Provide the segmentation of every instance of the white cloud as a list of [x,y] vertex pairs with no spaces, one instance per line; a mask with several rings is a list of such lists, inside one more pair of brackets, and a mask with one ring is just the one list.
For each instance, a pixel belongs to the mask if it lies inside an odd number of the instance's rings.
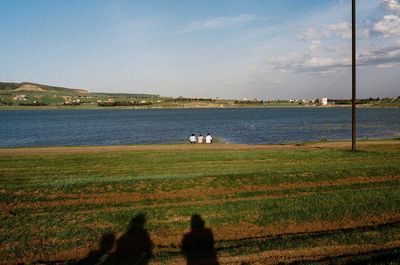
[[376,65],[377,68],[381,68],[385,69],[388,68],[392,68],[396,66],[392,64],[380,64]]
[[382,6],[383,6],[389,9],[390,10],[397,12],[400,12],[400,1],[398,0],[381,0],[380,2]]
[[325,47],[325,49],[327,52],[334,53],[342,52],[346,50],[346,46],[341,44],[340,45],[336,45],[330,46]]
[[357,59],[360,66],[368,66],[372,65],[379,66],[380,68],[384,67],[389,68],[387,67],[392,67],[400,64],[400,44],[399,46],[385,47],[386,48],[375,49],[359,55]]
[[315,28],[310,28],[300,33],[299,41],[307,41],[312,40],[318,37],[319,34]]
[[313,40],[309,46],[309,50],[311,51],[315,51],[318,50],[321,45],[321,41],[317,40]]
[[349,66],[350,64],[350,59],[348,58],[338,58],[332,59],[334,58],[315,57],[311,57],[306,60],[301,64],[301,68],[298,69],[299,72],[303,72],[308,73],[320,75],[332,74],[336,74],[343,70],[344,68]]
[[247,14],[242,14],[242,15],[227,17],[222,17],[208,18],[200,20],[193,21],[182,30],[177,33],[188,33],[197,31],[208,30],[223,28],[242,24],[250,22],[254,20],[255,19],[253,15]]
[[337,59],[330,58],[326,58],[314,56],[310,56],[309,54],[304,54],[302,55],[292,55],[288,57],[275,57],[267,61],[267,63],[273,65],[275,69],[283,72],[288,71],[299,73],[306,73],[322,75],[338,73],[342,69],[350,65],[349,59],[345,58],[335,58]]
[[331,24],[325,25],[324,29],[325,27],[324,33],[326,37],[330,37],[335,35],[346,39],[351,38],[352,34],[351,30],[351,26],[350,24],[346,22],[341,22],[343,23]]
[[[351,60],[350,56],[346,57],[336,58],[312,56],[309,54],[292,54],[286,57],[274,57],[267,61],[268,64],[273,65],[274,68],[282,72],[289,71],[297,73],[305,73],[321,75],[332,74],[336,74],[351,66]],[[400,64],[400,45],[398,46],[381,48],[358,54],[357,59],[357,64],[359,67],[366,66],[374,66],[382,68],[394,67]]]
[[369,35],[381,35],[385,37],[385,38],[396,37],[400,37],[400,17],[396,15],[387,15],[383,17],[383,18],[372,25],[371,29],[368,30]]

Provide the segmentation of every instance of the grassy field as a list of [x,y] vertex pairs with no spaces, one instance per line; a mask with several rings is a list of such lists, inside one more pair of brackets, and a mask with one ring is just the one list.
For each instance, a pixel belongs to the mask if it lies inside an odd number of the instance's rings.
[[[210,264],[243,264],[272,264],[285,263],[308,264],[341,264],[346,263],[399,264],[400,257],[400,140],[383,140],[360,142],[358,152],[349,151],[350,143],[332,143],[328,142],[273,146],[222,145],[182,145],[0,149],[0,261],[4,264],[140,264],[128,259],[142,260],[142,264],[186,264],[186,260],[208,259]],[[201,252],[190,243],[190,239],[204,242]]]

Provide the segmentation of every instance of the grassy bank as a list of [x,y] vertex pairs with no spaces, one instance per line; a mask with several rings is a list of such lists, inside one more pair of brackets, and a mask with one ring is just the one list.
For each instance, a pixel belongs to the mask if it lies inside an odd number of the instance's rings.
[[[102,236],[111,235],[118,241],[110,253],[117,253],[127,235],[127,224],[144,217],[146,222],[138,234],[147,233],[154,246],[150,264],[186,264],[180,249],[183,236],[190,231],[192,215],[199,214],[213,234],[214,249],[221,264],[241,264],[291,262],[321,262],[336,260],[381,260],[388,257],[396,260],[400,246],[400,140],[361,142],[357,153],[348,151],[349,143],[316,143],[297,146],[249,146],[221,145],[201,146],[177,145],[101,148],[39,148],[0,150],[0,173],[1,241],[0,256],[4,264],[33,263],[58,263],[73,264],[80,261],[84,263],[89,251],[98,249]],[[112,263],[104,250],[96,262]]]

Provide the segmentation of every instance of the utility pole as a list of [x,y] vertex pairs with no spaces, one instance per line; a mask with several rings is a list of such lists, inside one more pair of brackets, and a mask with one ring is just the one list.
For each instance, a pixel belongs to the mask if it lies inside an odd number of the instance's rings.
[[356,151],[356,0],[352,0],[352,151]]

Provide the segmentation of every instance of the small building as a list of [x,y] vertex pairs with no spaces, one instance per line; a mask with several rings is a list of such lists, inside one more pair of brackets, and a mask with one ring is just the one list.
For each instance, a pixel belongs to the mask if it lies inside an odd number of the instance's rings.
[[69,99],[63,102],[65,103],[62,104],[67,105],[80,105],[81,103],[82,102],[78,99]]
[[25,101],[27,100],[27,96],[25,95],[21,95],[23,94],[19,95],[15,95],[14,100]]
[[328,98],[322,98],[320,101],[322,105],[328,105]]

